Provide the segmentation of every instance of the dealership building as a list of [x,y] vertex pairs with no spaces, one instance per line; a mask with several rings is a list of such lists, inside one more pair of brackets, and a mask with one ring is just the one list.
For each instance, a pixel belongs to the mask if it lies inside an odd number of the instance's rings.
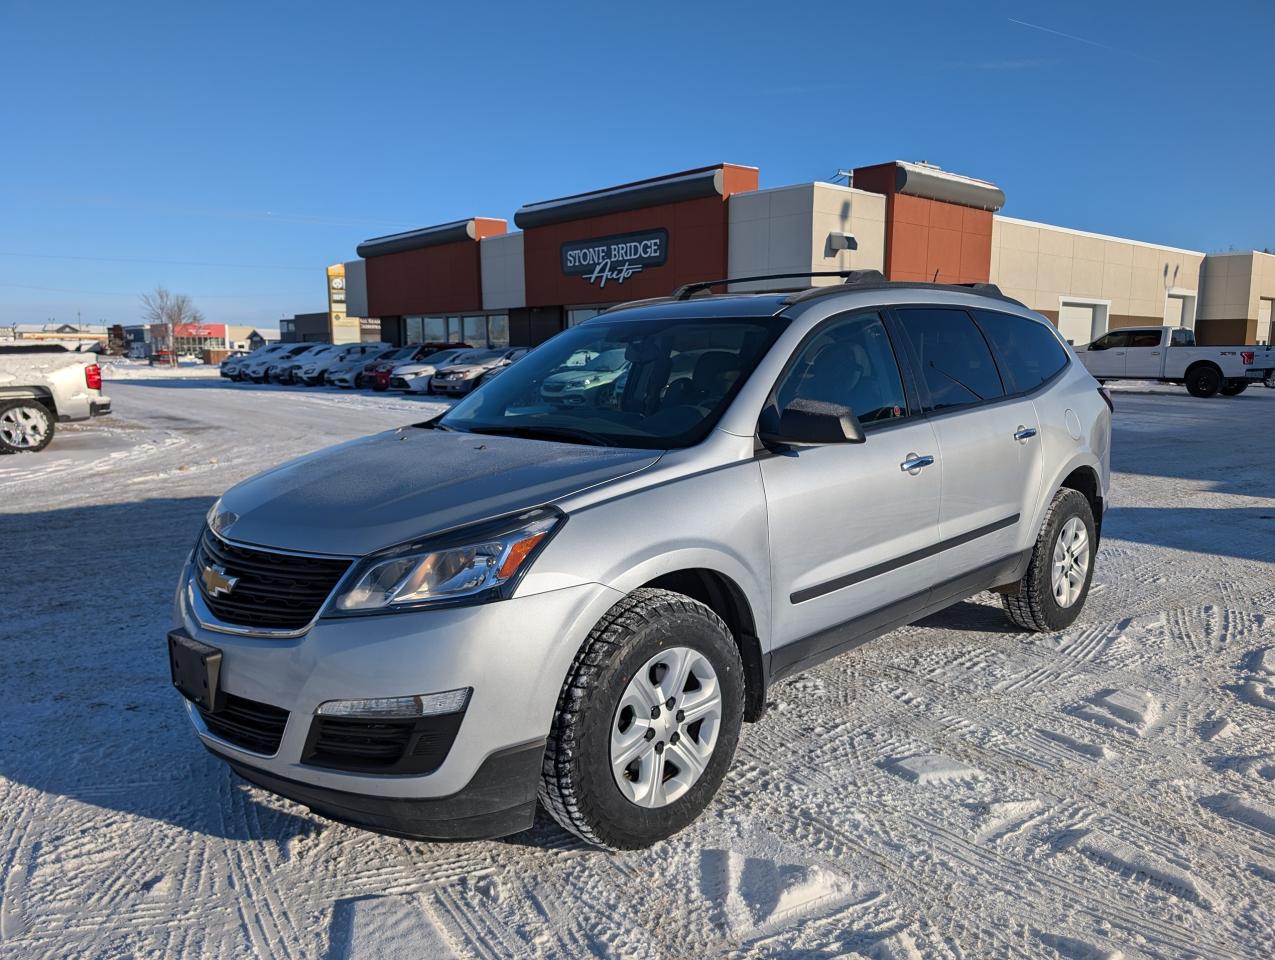
[[[1163,324],[1192,328],[1201,343],[1270,343],[1275,256],[1256,252],[1211,254],[1002,216],[1006,195],[992,182],[948,172],[930,164],[898,161],[853,169],[847,185],[819,182],[760,189],[758,168],[725,163],[524,205],[513,215],[513,229],[505,219],[478,216],[363,241],[344,270],[348,313],[380,320],[380,339],[392,343],[463,340],[477,346],[534,345],[618,302],[667,295],[681,285],[704,280],[873,268],[893,280],[953,283],[995,282],[1007,294],[1048,317],[1077,346],[1121,326]],[[775,287],[775,281],[731,283],[732,291]],[[837,277],[815,277],[814,284],[836,284]]]

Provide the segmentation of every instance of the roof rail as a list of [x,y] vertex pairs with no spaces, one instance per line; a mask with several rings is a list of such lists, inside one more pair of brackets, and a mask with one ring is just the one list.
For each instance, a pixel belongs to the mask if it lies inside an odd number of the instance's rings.
[[671,300],[682,301],[689,299],[695,294],[713,287],[728,284],[784,279],[823,277],[841,277],[845,283],[876,282],[884,282],[884,276],[877,270],[838,270],[761,275],[727,278],[685,284],[674,291],[671,296]]
[[[864,274],[876,274],[876,278],[866,277],[855,280],[846,280],[847,284],[870,288],[876,287],[945,290],[956,292],[969,292],[998,299],[1021,306],[1025,305],[1004,293],[996,284],[985,282],[959,283],[945,283],[903,280],[887,280],[875,270],[859,271]],[[784,300],[788,305],[826,296],[844,290],[839,286],[822,286],[792,293]]]

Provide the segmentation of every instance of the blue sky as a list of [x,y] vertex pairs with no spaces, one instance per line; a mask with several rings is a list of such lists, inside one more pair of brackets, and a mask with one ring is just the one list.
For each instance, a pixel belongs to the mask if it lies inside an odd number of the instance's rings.
[[510,217],[519,204],[722,160],[760,166],[763,187],[826,178],[841,168],[893,159],[921,159],[999,183],[1007,194],[1005,214],[1201,250],[1275,246],[1275,4],[1269,0],[1024,2],[781,4],[606,3],[76,4],[6,0],[1,116],[7,136],[0,242],[0,322],[135,322],[139,294],[159,283],[192,295],[210,320],[275,326],[280,315],[325,308],[323,267],[349,258],[362,238],[472,215]]

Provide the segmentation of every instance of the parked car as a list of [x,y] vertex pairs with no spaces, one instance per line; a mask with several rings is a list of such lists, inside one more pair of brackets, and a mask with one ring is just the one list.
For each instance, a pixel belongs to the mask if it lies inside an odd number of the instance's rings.
[[46,448],[53,439],[58,422],[79,421],[111,413],[111,400],[102,393],[102,373],[95,354],[79,352],[63,343],[0,343],[0,453],[37,452]]
[[1219,393],[1225,396],[1237,396],[1251,384],[1270,379],[1275,375],[1275,349],[1250,345],[1197,347],[1193,331],[1182,327],[1145,326],[1120,328],[1103,335],[1078,352],[1079,356],[1088,371],[1101,382],[1121,379],[1148,380],[1185,385],[1190,394],[1204,399]]
[[382,348],[329,370],[327,379],[330,384],[344,388],[362,388],[369,385],[365,374],[369,367],[401,351],[403,348]]
[[237,381],[247,378],[246,370],[249,365],[256,362],[276,355],[281,351],[295,345],[286,343],[275,343],[265,345],[254,351],[235,357],[228,358],[221,364],[219,369],[220,375]]
[[298,382],[297,375],[298,369],[315,355],[330,349],[330,345],[321,343],[306,343],[296,345],[280,354],[266,366],[263,380],[286,385]]
[[453,348],[436,352],[416,361],[397,365],[391,371],[387,382],[390,388],[411,393],[427,393],[432,378],[439,368],[459,360],[477,351]]
[[479,387],[493,379],[509,368],[514,363],[521,359],[530,352],[530,348],[517,348],[512,352],[508,362],[499,365],[488,370],[481,375],[478,382]]
[[368,385],[378,392],[388,389],[393,368],[417,362],[442,351],[450,350],[471,349],[471,344],[456,342],[448,343],[431,342],[415,344],[404,347],[389,356],[365,369],[365,379]]
[[332,345],[305,358],[305,362],[299,365],[294,375],[295,381],[307,386],[316,386],[324,383],[328,370],[342,363],[350,357],[362,356],[373,347],[384,348],[385,344],[372,344],[353,343]]
[[528,348],[519,347],[477,351],[455,358],[451,363],[440,367],[431,379],[427,392],[451,395],[464,395],[477,387],[484,374],[507,366],[528,353]]
[[353,386],[355,377],[369,361],[383,353],[390,345],[381,342],[342,345],[339,353],[335,355],[322,371],[321,382],[329,386]]
[[[181,575],[169,648],[173,679],[202,743],[249,781],[337,820],[402,836],[482,839],[530,828],[538,799],[564,828],[603,848],[641,848],[683,829],[708,805],[730,766],[743,723],[763,718],[770,684],[986,589],[998,591],[1009,619],[1019,630],[1061,632],[1079,617],[1090,586],[1110,477],[1111,401],[1046,319],[992,288],[885,282],[876,271],[857,271],[843,285],[790,292],[666,298],[611,310],[563,332],[437,418],[315,452],[234,486],[217,501]],[[602,404],[571,408],[543,403],[542,386],[578,351],[624,355],[627,381]],[[673,376],[674,360],[694,355],[689,372]]]
[[582,365],[566,365],[560,370],[547,377],[541,387],[541,396],[547,402],[559,405],[595,405],[606,402],[616,387],[617,381],[627,372],[629,364],[624,350],[616,349],[597,354]]

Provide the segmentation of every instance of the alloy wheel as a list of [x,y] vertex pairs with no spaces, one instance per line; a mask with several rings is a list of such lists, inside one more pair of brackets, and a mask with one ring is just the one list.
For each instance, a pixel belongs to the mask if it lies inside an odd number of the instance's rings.
[[39,447],[47,435],[49,426],[48,416],[38,409],[30,406],[20,406],[7,409],[0,416],[0,438],[11,447],[17,449],[33,449]]
[[1089,568],[1089,545],[1086,527],[1080,518],[1073,516],[1062,527],[1055,542],[1051,575],[1051,586],[1055,600],[1060,608],[1068,608],[1077,601],[1083,591]]
[[612,719],[610,753],[613,777],[624,795],[636,805],[649,808],[665,807],[682,797],[700,777],[711,760],[722,721],[722,697],[717,675],[707,657],[689,647],[673,647],[662,651],[648,660],[627,685]]

